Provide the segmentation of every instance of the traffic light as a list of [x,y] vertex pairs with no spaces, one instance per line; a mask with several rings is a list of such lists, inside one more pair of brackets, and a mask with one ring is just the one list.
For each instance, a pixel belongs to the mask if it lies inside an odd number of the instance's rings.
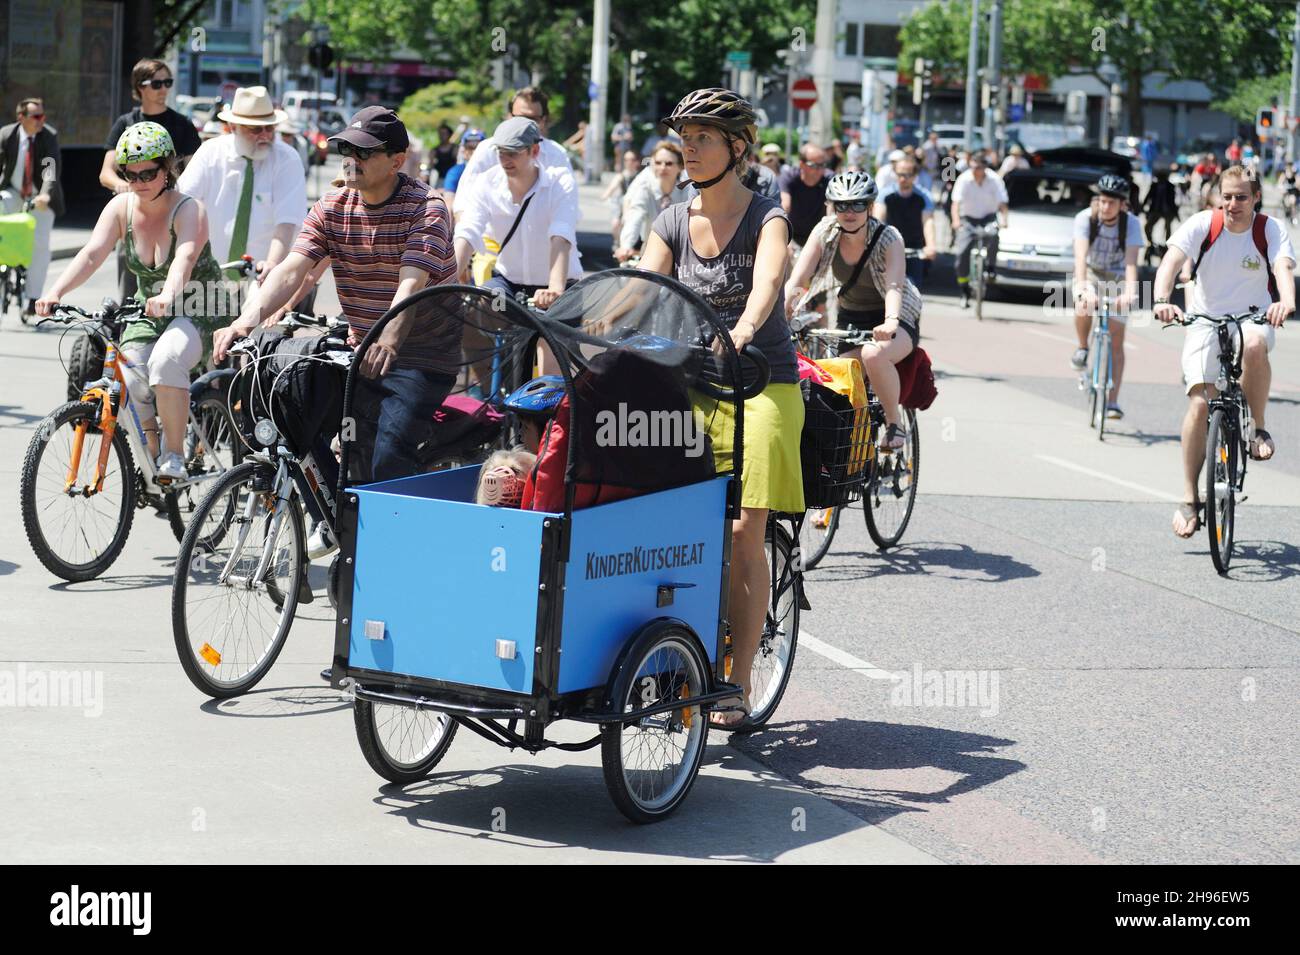
[[920,106],[930,95],[933,77],[933,61],[918,57],[914,61],[912,98],[914,105]]
[[334,60],[334,51],[328,43],[318,42],[309,47],[308,54],[308,59],[311,66],[319,70],[329,70]]
[[1274,120],[1274,110],[1270,108],[1262,108],[1258,111],[1257,118],[1257,126],[1262,129],[1272,129]]
[[644,62],[648,55],[645,51],[633,49],[629,55],[629,86],[631,90],[637,90],[641,84],[644,76],[645,67],[640,65]]

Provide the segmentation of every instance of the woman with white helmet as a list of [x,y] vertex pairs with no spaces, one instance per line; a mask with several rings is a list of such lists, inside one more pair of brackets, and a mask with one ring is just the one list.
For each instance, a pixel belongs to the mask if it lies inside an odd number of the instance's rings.
[[[212,329],[226,322],[225,281],[208,243],[208,227],[202,203],[175,190],[179,170],[171,136],[159,123],[143,122],[127,127],[116,145],[115,156],[119,171],[130,189],[112,198],[101,214],[91,237],[47,295],[37,303],[37,313],[46,317],[63,296],[88,280],[122,240],[128,269],[138,278],[137,298],[150,320],[129,325],[120,343],[130,364],[125,377],[148,436],[151,454],[158,455],[158,477],[165,480],[182,479],[186,474],[181,453],[188,413],[189,372],[210,349]],[[155,397],[162,424],[161,448],[153,422]]]
[[875,181],[865,172],[847,171],[834,176],[827,188],[827,201],[835,210],[815,227],[797,261],[784,291],[789,314],[823,305],[832,327],[869,331],[871,340],[844,353],[860,360],[866,376],[883,407],[887,424],[882,446],[897,451],[908,439],[899,414],[900,382],[895,366],[918,345],[921,295],[907,278],[904,240],[898,230],[876,220],[869,214],[879,194]]

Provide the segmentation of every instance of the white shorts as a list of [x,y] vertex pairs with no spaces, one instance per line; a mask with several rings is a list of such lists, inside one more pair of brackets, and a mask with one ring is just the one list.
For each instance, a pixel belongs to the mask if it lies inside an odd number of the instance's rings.
[[159,385],[188,389],[190,384],[189,371],[201,360],[203,349],[201,334],[188,317],[178,316],[171,320],[159,338],[151,342],[141,344],[133,343],[123,347],[122,354],[131,363],[124,371],[124,378],[143,421],[154,415],[151,389]]
[[[1220,370],[1218,334],[1215,326],[1211,323],[1198,321],[1187,328],[1181,359],[1187,394],[1197,385],[1212,384],[1217,380]],[[1275,329],[1272,325],[1242,324],[1242,331],[1247,338],[1261,338],[1265,343],[1266,350],[1271,352],[1275,343]]]

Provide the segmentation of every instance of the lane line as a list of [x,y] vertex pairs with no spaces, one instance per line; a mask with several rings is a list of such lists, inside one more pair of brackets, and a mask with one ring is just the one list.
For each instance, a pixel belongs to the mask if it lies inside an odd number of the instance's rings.
[[1132,482],[1062,459],[1049,455],[1035,453],[1034,457],[1060,467],[1102,480],[1169,502],[1180,503],[1180,499],[1176,496]]
[[869,678],[896,681],[899,676],[879,668],[870,663],[822,641],[810,634],[804,627],[800,626],[798,636],[798,644],[822,656],[831,661]]
[[[1077,348],[1077,340],[1066,336],[1051,333],[1031,328],[1022,329],[1025,333],[1062,342],[1073,345]],[[1125,346],[1125,352],[1141,350],[1140,347],[1134,344],[1130,341],[1126,339]]]

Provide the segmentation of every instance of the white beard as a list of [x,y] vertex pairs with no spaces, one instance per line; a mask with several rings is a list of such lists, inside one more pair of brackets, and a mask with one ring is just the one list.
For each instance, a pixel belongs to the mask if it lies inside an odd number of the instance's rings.
[[237,133],[234,135],[237,154],[243,158],[247,158],[259,161],[267,157],[272,149],[272,143],[261,143],[251,144]]

